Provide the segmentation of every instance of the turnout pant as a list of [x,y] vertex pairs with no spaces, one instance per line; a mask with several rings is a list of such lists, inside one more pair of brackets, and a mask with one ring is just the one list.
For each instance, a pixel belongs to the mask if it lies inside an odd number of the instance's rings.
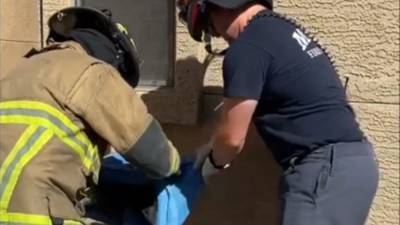
[[315,150],[302,159],[292,158],[290,167],[286,169],[280,180],[281,218],[281,225],[364,225],[367,218],[371,204],[376,192],[378,184],[378,169],[372,146],[367,140],[358,142],[338,143],[325,146]]

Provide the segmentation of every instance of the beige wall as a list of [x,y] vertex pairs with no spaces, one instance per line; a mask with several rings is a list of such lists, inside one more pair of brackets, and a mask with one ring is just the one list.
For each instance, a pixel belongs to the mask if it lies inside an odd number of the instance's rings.
[[[277,11],[286,13],[300,20],[311,30],[316,32],[318,37],[335,56],[340,74],[350,78],[348,94],[363,129],[375,145],[380,165],[380,187],[369,220],[369,225],[390,225],[399,224],[400,167],[399,156],[399,102],[399,72],[399,45],[399,0],[332,1],[328,0],[311,1],[303,0],[282,0],[277,2]],[[220,101],[221,80],[220,71],[220,59],[214,60],[204,72],[205,54],[202,46],[191,41],[183,26],[177,23],[177,60],[176,73],[177,85],[166,92],[142,90],[143,98],[149,103],[151,111],[163,121],[169,123],[164,125],[168,134],[182,152],[188,153],[199,144],[206,142],[212,131],[216,114],[213,109]],[[251,225],[276,224],[278,208],[277,191],[277,181],[280,171],[253,130],[247,142],[245,151],[230,171],[214,180],[207,190],[188,223],[192,225],[216,224],[223,225]],[[39,0],[0,0],[0,77],[4,76],[18,61],[26,50],[41,45]],[[72,0],[43,0],[43,15],[45,19],[55,10],[72,3]],[[199,92],[197,86],[190,83],[198,82],[204,74],[204,92]],[[190,124],[198,118],[196,125],[184,126],[175,124]],[[224,44],[219,41],[216,45],[222,48]]]
[[0,0],[0,78],[11,69],[20,59],[23,54],[28,50],[34,47],[39,47],[40,37],[40,27],[39,4],[39,0],[20,0],[16,1],[12,0]]

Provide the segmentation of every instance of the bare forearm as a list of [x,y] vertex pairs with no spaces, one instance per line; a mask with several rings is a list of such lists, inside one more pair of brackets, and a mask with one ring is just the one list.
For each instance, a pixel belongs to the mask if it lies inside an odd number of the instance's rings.
[[217,165],[224,165],[232,162],[235,158],[241,151],[243,148],[244,143],[244,139],[236,140],[232,140],[228,137],[225,137],[221,135],[216,134],[214,137],[212,144],[212,157]]
[[233,99],[225,98],[222,107],[221,116],[214,134],[209,146],[210,151],[212,148],[211,155],[208,153],[208,158],[210,162],[215,168],[224,167],[231,163],[242,150],[244,145],[247,132],[253,114],[257,104],[257,100],[245,99]]

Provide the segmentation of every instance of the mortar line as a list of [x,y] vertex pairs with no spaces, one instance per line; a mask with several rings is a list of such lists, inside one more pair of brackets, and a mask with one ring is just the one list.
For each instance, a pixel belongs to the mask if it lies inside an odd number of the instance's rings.
[[17,40],[2,39],[0,39],[0,41],[6,42],[10,42],[23,43],[31,43],[38,44],[41,42],[39,41],[31,41]]

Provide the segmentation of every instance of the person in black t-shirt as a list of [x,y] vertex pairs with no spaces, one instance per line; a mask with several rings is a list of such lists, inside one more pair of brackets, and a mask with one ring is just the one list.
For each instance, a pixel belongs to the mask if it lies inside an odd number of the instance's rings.
[[346,98],[345,91],[328,54],[301,26],[286,17],[272,11],[272,1],[264,0],[217,0],[187,1],[179,0],[180,15],[188,24],[189,32],[195,40],[208,42],[207,49],[212,53],[209,35],[220,36],[230,43],[223,62],[224,96],[221,117],[211,142],[199,151],[197,164],[202,171],[205,178],[229,167],[230,163],[243,148],[249,124],[253,121],[262,138],[284,170],[280,185],[280,197],[282,202],[281,225],[363,225],[366,219],[378,184],[378,170],[372,146],[364,136],[356,121],[354,113]]

